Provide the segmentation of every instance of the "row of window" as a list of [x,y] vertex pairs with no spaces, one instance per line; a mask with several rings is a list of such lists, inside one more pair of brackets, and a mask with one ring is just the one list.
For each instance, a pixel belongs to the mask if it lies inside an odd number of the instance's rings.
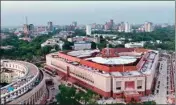
[[81,78],[89,82],[94,83],[94,81],[83,76],[74,72],[70,71],[71,74],[76,75],[76,76]]
[[60,66],[59,66],[53,62],[51,62],[51,66],[52,65],[61,69],[65,71],[67,71],[65,69]]
[[17,65],[16,63],[16,65],[14,64],[9,63],[8,65],[7,63],[5,64],[7,68],[8,66],[11,67],[18,69],[22,69],[24,70],[26,69],[22,67]]
[[[137,89],[142,89],[142,86],[137,86]],[[116,90],[121,90],[121,87],[116,87]]]
[[[137,89],[142,89],[142,80],[137,80]],[[121,81],[117,81],[116,84],[116,90],[121,90]]]
[[[74,72],[70,71],[70,73],[85,80],[89,82],[94,83],[94,81],[83,76]],[[65,69],[60,66],[57,65],[53,62],[51,62],[51,65],[55,66],[59,68],[60,68],[65,71]]]

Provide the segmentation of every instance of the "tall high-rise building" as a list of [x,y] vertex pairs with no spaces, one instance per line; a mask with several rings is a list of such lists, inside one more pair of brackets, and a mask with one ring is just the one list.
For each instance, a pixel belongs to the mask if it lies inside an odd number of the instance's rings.
[[114,23],[112,19],[110,21],[110,29],[112,29],[114,25]]
[[124,22],[121,22],[119,26],[119,30],[117,31],[121,32],[124,32],[125,30],[125,26]]
[[153,31],[152,23],[150,22],[145,22],[144,24],[144,28],[145,32],[149,32]]
[[48,23],[48,31],[51,32],[53,31],[53,24],[50,20]]
[[127,21],[125,24],[125,31],[126,33],[131,32],[131,26]]
[[91,35],[91,26],[90,25],[86,25],[86,35]]
[[106,30],[109,30],[109,26],[107,22],[104,26],[105,31]]

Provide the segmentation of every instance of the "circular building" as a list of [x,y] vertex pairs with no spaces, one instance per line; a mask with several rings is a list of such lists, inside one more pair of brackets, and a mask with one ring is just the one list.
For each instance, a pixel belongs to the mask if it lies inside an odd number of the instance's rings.
[[45,77],[44,73],[38,69],[38,67],[33,64],[24,61],[8,60],[1,60],[1,73],[0,71],[1,77],[1,83],[8,83],[7,85],[3,86],[0,87],[1,91],[1,104],[44,104],[46,101],[48,94],[47,89],[46,91]]

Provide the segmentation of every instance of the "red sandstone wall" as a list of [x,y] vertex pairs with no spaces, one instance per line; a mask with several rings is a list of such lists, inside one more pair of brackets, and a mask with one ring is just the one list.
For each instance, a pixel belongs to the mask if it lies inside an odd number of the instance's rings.
[[[110,68],[111,73],[112,71],[116,71],[123,72],[123,65],[119,66],[113,67]],[[124,71],[133,71],[137,69],[136,66],[124,66]]]
[[90,67],[94,68],[108,72],[110,72],[110,68],[107,66],[102,65],[92,62],[84,60],[81,60],[80,62],[81,64],[86,65]]
[[72,61],[80,62],[80,59],[75,57],[70,56],[62,53],[57,54],[60,55],[58,56],[69,60]]

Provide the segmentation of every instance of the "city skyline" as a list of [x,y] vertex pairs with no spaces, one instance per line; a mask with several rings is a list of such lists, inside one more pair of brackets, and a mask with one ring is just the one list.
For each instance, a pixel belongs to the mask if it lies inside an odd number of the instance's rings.
[[[47,21],[52,21],[54,25],[63,25],[70,24],[74,21],[77,21],[79,25],[80,24],[90,24],[94,23],[103,24],[111,19],[113,19],[115,23],[119,23],[122,21],[128,22],[131,24],[135,23],[138,24],[142,24],[146,21],[150,21],[155,23],[157,24],[166,23],[173,24],[174,22],[174,13],[175,2],[173,1],[130,1],[101,1],[97,2],[93,1],[85,1],[81,2],[73,1],[75,2],[67,1],[45,1],[41,2],[37,1],[23,1],[25,2],[19,1],[2,1],[1,12],[1,26],[21,26],[26,23],[25,22],[25,16],[29,17],[28,18],[28,23],[31,23],[35,25],[47,25]],[[47,8],[46,7],[47,5],[51,5],[51,7]],[[23,9],[21,9],[21,6],[23,6]]]

